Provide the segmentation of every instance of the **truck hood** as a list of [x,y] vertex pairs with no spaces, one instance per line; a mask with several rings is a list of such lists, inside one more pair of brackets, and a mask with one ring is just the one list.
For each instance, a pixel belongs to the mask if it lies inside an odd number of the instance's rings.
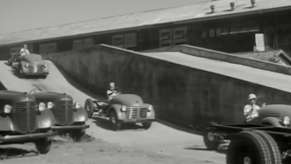
[[259,116],[264,117],[272,117],[283,118],[285,116],[289,116],[291,119],[291,107],[290,105],[278,104],[271,104],[273,105],[268,105],[264,107],[262,107],[259,111]]
[[126,106],[142,106],[144,104],[143,100],[139,96],[132,94],[122,94],[115,96],[111,101],[110,99],[110,104],[118,104]]
[[25,93],[27,92],[22,92],[10,90],[1,90],[0,93],[0,100],[18,101],[27,101],[27,98],[29,98],[29,101],[35,101],[35,97],[32,95]]
[[69,95],[62,93],[46,92],[43,92],[39,93],[31,94],[34,95],[37,101],[43,100],[52,101],[57,101],[66,100],[67,97],[67,101],[73,101],[73,98]]

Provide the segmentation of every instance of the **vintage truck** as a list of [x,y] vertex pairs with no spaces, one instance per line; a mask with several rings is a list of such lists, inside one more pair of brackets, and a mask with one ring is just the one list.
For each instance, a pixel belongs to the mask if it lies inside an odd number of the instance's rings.
[[85,101],[85,109],[87,110],[89,117],[93,117],[92,116],[95,110],[96,111],[100,113],[97,117],[108,120],[110,120],[114,127],[112,128],[115,130],[120,130],[122,126],[123,123],[133,123],[131,124],[141,123],[145,129],[149,129],[151,127],[152,123],[155,119],[155,112],[153,106],[149,104],[143,102],[142,98],[141,97],[134,94],[121,94],[120,92],[120,94],[116,96],[112,99],[108,101],[106,100],[94,100],[90,99],[90,98]]
[[54,124],[54,119],[52,113],[41,105],[36,106],[36,101],[34,96],[27,93],[20,92],[16,91],[6,90],[1,90],[0,95],[0,145],[11,144],[19,144],[23,143],[32,142],[35,144],[37,150],[40,154],[44,154],[48,153],[51,147],[52,142],[52,138],[55,134],[51,128]]
[[17,62],[13,64],[13,67],[17,69],[21,77],[24,78],[29,75],[30,76],[39,76],[45,78],[46,78],[49,73],[49,63],[43,60],[41,55],[35,54],[28,54],[30,55],[25,55],[21,57],[17,57]]
[[12,52],[11,51],[10,56],[8,60],[8,65],[13,66],[16,64],[18,64],[20,60],[20,52]]
[[216,150],[222,142],[226,140],[230,140],[227,153],[227,164],[240,163],[249,163],[272,164],[280,164],[284,161],[289,160],[291,156],[291,127],[290,123],[291,113],[291,105],[273,104],[262,107],[259,111],[259,117],[253,120],[249,123],[241,124],[219,124],[212,121],[210,125],[204,133],[203,139],[206,146],[209,150]]
[[85,130],[90,126],[85,124],[88,119],[87,111],[81,106],[79,102],[75,102],[73,105],[73,98],[69,95],[65,93],[46,92],[42,92],[40,88],[36,88],[30,91],[30,93],[35,97],[37,104],[41,104],[45,106],[52,112],[55,119],[55,125],[52,127],[53,131],[57,131],[59,133],[57,134],[62,134],[69,133],[71,137],[74,141],[80,141],[85,135]]

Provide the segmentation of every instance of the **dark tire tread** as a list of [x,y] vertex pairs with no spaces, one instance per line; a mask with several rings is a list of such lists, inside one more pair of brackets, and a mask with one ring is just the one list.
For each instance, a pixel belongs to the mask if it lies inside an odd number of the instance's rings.
[[270,149],[272,164],[282,164],[282,159],[281,155],[280,150],[275,140],[267,133],[263,131],[253,131],[256,133],[260,135],[264,140],[267,143],[268,147],[269,151]]
[[227,154],[226,163],[228,164],[232,164],[241,163],[241,161],[237,161],[236,155],[238,146],[248,144],[252,144],[257,151],[260,156],[259,158],[260,164],[273,164],[271,158],[271,153],[266,142],[265,141],[260,135],[254,132],[248,131],[242,131],[244,132],[240,132],[233,137],[229,145]]

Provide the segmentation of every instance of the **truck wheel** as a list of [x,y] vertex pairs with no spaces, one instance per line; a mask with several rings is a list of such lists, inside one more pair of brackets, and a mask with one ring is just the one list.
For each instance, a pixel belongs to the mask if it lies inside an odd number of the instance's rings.
[[34,141],[35,146],[37,150],[40,154],[46,154],[50,151],[52,143],[52,139],[47,137],[48,138],[37,139],[39,140]]
[[[22,68],[19,68],[19,72],[20,78],[25,78],[25,75]],[[20,67],[21,67],[21,66],[20,65]]]
[[263,138],[263,139],[267,144],[269,151],[270,149],[271,157],[271,163],[274,164],[282,164],[282,159],[280,151],[276,141],[267,133],[263,131],[253,131],[256,133],[261,137]]
[[152,123],[153,122],[144,122],[146,123],[142,123],[143,128],[147,130],[151,127]]
[[92,100],[91,99],[87,99],[85,102],[85,105],[84,105],[88,115],[88,118],[91,118],[93,116],[94,110],[94,105]]
[[204,143],[208,150],[217,150],[220,144],[220,140],[218,136],[217,136],[212,132],[208,131],[207,130],[205,134],[204,132],[203,139]]
[[11,66],[12,66],[12,59],[10,57],[8,60],[8,65]]
[[113,130],[117,131],[121,129],[121,127],[122,123],[118,120],[117,115],[115,111],[111,111],[110,114],[110,120],[113,126]]
[[243,131],[235,135],[232,139],[229,145],[226,160],[227,164],[272,164],[271,157],[271,153],[266,142],[265,141],[260,135],[254,132],[247,131]]
[[85,131],[85,129],[77,129],[79,130],[75,130],[70,132],[70,136],[73,140],[74,142],[78,142],[82,140],[86,134]]

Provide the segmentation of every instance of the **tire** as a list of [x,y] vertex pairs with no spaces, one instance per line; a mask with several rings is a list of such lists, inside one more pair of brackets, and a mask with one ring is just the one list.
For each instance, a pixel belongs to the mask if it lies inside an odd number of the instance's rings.
[[276,141],[267,133],[263,131],[253,131],[256,133],[261,137],[263,138],[263,139],[267,144],[269,151],[270,149],[271,157],[271,163],[274,164],[282,164],[282,159],[279,147],[278,146]]
[[77,142],[82,141],[82,140],[85,136],[86,135],[85,130],[86,129],[77,129],[79,130],[75,130],[70,132],[70,137],[74,140],[72,141]]
[[147,130],[151,127],[152,123],[153,122],[144,122],[146,123],[142,123],[143,128]]
[[47,77],[47,75],[42,75],[41,77],[42,79],[46,79]]
[[34,141],[35,146],[37,150],[40,154],[46,154],[50,151],[52,143],[52,139],[47,137],[48,138],[37,139],[39,140]]
[[110,120],[113,126],[113,130],[115,131],[119,131],[121,128],[122,124],[118,118],[116,112],[115,111],[111,111],[109,116],[110,118]]
[[232,139],[229,145],[227,153],[226,162],[228,164],[244,164],[248,162],[248,163],[255,164],[272,164],[271,155],[271,153],[266,142],[265,141],[260,135],[254,132],[247,131],[243,131],[235,135]]
[[20,64],[19,72],[20,78],[25,78],[26,76],[23,72],[23,68],[22,70],[21,66]]
[[8,60],[8,65],[11,66],[12,66],[12,59],[10,57]]
[[88,99],[85,101],[85,105],[84,106],[87,112],[88,116],[88,118],[91,118],[93,116],[94,110],[94,105],[92,99]]
[[203,140],[205,145],[208,150],[217,150],[221,142],[220,141],[219,137],[216,136],[212,133],[214,132],[206,131],[203,136]]

